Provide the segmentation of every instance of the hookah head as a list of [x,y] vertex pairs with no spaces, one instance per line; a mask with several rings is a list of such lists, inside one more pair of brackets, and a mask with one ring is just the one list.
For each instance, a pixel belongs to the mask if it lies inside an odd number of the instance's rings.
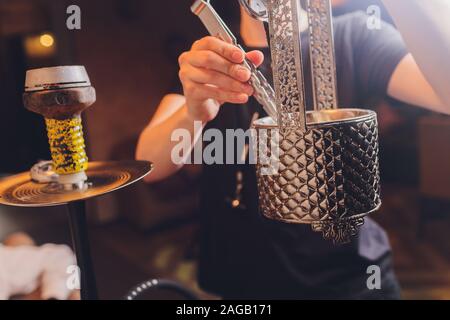
[[42,115],[47,119],[56,119],[61,120],[71,118],[75,115],[78,115],[96,101],[95,89],[91,85],[88,75],[84,66],[60,66],[28,70],[26,74],[24,100],[25,107],[29,110]]
[[90,82],[87,72],[83,66],[59,66],[57,67],[43,68],[30,70],[26,72],[25,91],[23,98],[24,104],[27,109],[41,115],[45,118],[54,170],[58,177],[57,182],[67,189],[82,189],[87,179],[85,172],[88,165],[88,159],[86,154],[82,128],[81,113],[96,101],[96,93]]

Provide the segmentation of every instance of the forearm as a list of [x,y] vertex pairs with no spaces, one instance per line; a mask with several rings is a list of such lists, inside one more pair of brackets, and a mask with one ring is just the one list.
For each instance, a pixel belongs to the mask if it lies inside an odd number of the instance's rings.
[[152,173],[146,177],[145,181],[149,182],[153,182],[161,180],[173,174],[181,168],[184,163],[176,162],[172,158],[172,151],[175,146],[181,142],[172,140],[172,135],[178,130],[182,130],[189,133],[191,140],[186,150],[190,151],[183,155],[185,160],[189,157],[192,150],[195,144],[199,139],[201,135],[201,130],[194,130],[194,121],[189,116],[187,112],[187,108],[184,104],[178,110],[165,120],[154,125],[150,124],[142,133],[139,139],[135,157],[139,160],[144,160],[151,161],[154,165],[154,169]]
[[429,82],[445,107],[450,107],[450,59],[448,59],[450,52],[450,9],[450,2],[447,0],[383,0],[387,9],[388,9],[405,41],[407,46],[428,82]]

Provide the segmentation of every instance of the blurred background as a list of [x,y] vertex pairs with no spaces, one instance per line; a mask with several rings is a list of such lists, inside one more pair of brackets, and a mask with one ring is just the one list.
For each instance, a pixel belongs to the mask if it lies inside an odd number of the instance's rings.
[[[85,66],[97,91],[97,103],[84,113],[84,123],[90,160],[117,160],[133,158],[137,137],[150,119],[161,98],[177,86],[178,55],[189,47],[195,39],[206,35],[206,31],[189,9],[191,1],[181,0],[164,1],[132,0],[61,1],[39,0],[0,0],[0,133],[2,148],[0,159],[0,176],[28,170],[38,159],[50,159],[43,118],[24,110],[22,96],[25,71],[30,68],[59,65],[80,64]],[[435,148],[450,145],[450,118],[433,114],[392,100],[387,100],[375,107],[380,121],[383,194],[383,207],[373,218],[387,230],[393,246],[395,266],[406,299],[450,299],[450,148]],[[120,298],[134,285],[149,278],[160,277],[176,280],[197,291],[205,298],[215,298],[198,290],[196,282],[197,234],[197,179],[199,168],[191,166],[163,182],[151,186],[141,183],[128,189],[88,202],[92,248],[100,295],[102,299]],[[15,231],[26,231],[39,243],[70,243],[65,207],[35,210],[0,207],[0,240]],[[341,0],[335,1],[334,14],[341,15],[354,10],[366,11],[369,5],[380,5],[383,20],[392,21],[379,0]],[[234,1],[216,0],[213,4],[227,22],[234,23],[239,9]],[[66,8],[73,3],[81,8],[81,30],[68,30],[66,26]]]

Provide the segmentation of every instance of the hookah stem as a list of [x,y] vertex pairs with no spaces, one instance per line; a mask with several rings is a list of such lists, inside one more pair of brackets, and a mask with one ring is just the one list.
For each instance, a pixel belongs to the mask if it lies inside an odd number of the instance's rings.
[[86,170],[88,165],[88,159],[85,150],[85,144],[83,134],[82,122],[80,113],[69,118],[60,120],[45,118],[51,154],[56,173],[63,175],[73,174],[81,172]]
[[69,223],[74,250],[76,254],[77,264],[80,269],[79,280],[81,292],[81,300],[97,300],[98,296],[96,282],[95,271],[90,250],[90,245],[88,227],[86,215],[86,206],[84,201],[76,201],[68,204],[68,211]]

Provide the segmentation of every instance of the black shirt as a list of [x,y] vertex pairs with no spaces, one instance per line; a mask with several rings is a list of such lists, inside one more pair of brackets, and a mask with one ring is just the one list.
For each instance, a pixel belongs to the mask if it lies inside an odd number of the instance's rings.
[[[367,266],[379,263],[383,269],[382,276],[386,277],[391,273],[389,240],[382,228],[368,218],[350,244],[338,245],[323,239],[321,234],[313,232],[310,226],[287,224],[267,219],[259,213],[255,168],[249,165],[204,165],[202,174],[201,201],[202,229],[199,280],[205,290],[230,298],[349,298],[362,296],[366,290]],[[391,25],[383,23],[380,30],[371,30],[366,26],[367,16],[359,12],[335,18],[334,24],[339,106],[343,107],[370,108],[386,96],[388,82],[394,70],[407,51],[400,35]],[[248,129],[254,111],[263,114],[262,108],[254,101],[250,101],[247,106],[226,105],[222,107],[217,118],[208,124],[207,128],[216,128],[220,130],[239,128]],[[233,209],[228,201],[235,195],[237,170],[242,170],[244,177],[243,202],[245,209]],[[310,74],[308,49],[304,44],[303,51],[306,75]],[[311,83],[306,76],[307,106],[312,106]],[[270,64],[266,54],[266,64],[261,69],[267,71]]]

